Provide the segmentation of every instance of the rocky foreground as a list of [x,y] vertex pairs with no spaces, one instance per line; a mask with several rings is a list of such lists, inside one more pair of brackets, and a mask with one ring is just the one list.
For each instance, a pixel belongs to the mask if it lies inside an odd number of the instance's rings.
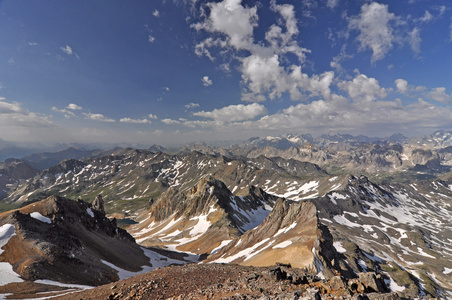
[[400,299],[397,293],[389,293],[382,277],[373,273],[360,273],[358,278],[348,280],[337,275],[328,280],[322,280],[301,269],[292,268],[288,265],[279,265],[271,267],[250,267],[226,264],[209,264],[203,265],[191,264],[182,266],[171,266],[155,270],[151,272],[91,289],[58,297],[54,299],[170,299],[389,299]]

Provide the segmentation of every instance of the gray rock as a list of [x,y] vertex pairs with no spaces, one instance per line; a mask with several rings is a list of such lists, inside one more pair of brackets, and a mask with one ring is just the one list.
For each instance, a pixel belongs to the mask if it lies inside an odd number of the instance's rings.
[[104,202],[101,195],[99,194],[95,199],[92,204],[92,208],[105,214],[104,206]]

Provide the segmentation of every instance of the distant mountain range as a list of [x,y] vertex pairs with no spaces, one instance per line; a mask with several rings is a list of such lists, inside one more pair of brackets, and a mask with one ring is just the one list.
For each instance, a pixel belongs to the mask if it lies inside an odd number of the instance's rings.
[[[372,291],[403,299],[452,297],[452,249],[450,245],[452,238],[452,132],[440,131],[428,136],[408,139],[399,135],[381,139],[332,134],[313,139],[310,135],[256,138],[228,147],[213,147],[199,144],[187,146],[172,154],[157,145],[149,149],[84,150],[72,148],[62,151],[30,155],[23,159],[8,159],[0,165],[0,182],[3,192],[0,204],[3,211],[14,207],[20,210],[0,213],[0,268],[6,268],[11,280],[25,280],[46,279],[75,284],[96,285],[131,276],[137,272],[172,263],[183,264],[188,262],[221,263],[266,267],[281,265],[304,269],[313,279],[307,283],[311,289],[319,281],[318,292],[326,299],[338,279],[342,284],[341,295],[346,299]],[[103,196],[105,211],[97,211],[96,204],[89,204],[98,194]],[[136,261],[126,262],[121,255],[127,252],[137,252]],[[59,270],[60,260],[77,266],[70,270]],[[72,272],[80,273],[85,271],[87,275],[79,280]],[[363,283],[366,277],[372,278],[371,283]],[[13,249],[25,249],[16,255]],[[369,288],[381,283],[385,286]],[[128,231],[118,229],[118,224]]]

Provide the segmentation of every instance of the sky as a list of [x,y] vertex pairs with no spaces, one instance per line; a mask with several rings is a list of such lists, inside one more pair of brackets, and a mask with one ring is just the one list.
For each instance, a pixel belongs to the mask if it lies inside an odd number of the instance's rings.
[[343,0],[276,0],[248,1],[232,0],[212,1],[190,0],[143,1],[91,0],[0,0],[0,139],[13,142],[69,143],[113,143],[179,145],[192,142],[248,139],[255,136],[273,136],[287,133],[320,135],[333,132],[383,137],[396,133],[413,136],[431,133],[440,129],[452,130],[452,3],[448,0],[349,1]]

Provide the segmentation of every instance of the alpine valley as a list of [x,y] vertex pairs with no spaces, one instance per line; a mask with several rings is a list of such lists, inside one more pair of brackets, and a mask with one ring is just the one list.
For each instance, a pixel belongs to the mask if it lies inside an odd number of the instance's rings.
[[0,283],[0,298],[13,299],[55,297],[63,299],[432,299],[452,299],[452,131],[439,131],[427,136],[408,138],[398,134],[385,138],[332,134],[319,136],[288,134],[283,136],[256,138],[225,147],[216,147],[204,143],[188,145],[178,149],[167,149],[155,145],[148,149],[116,148],[109,150],[71,148],[62,151],[31,154],[21,158],[12,158],[0,163]]

